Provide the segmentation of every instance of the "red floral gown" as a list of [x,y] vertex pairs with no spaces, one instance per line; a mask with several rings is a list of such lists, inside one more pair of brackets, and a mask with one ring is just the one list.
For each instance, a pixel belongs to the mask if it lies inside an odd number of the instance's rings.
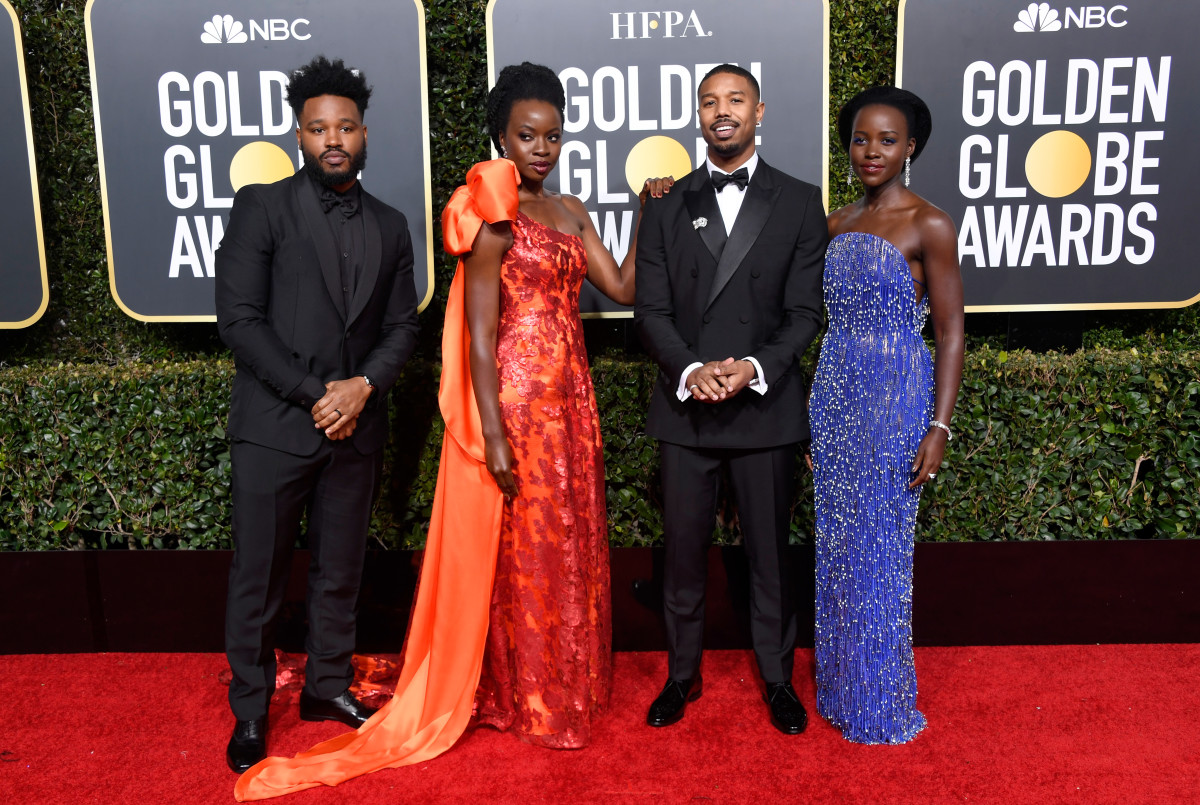
[[502,262],[497,351],[501,413],[512,449],[518,493],[503,514],[482,677],[477,696],[479,722],[515,731],[528,742],[555,748],[578,748],[589,743],[591,718],[608,704],[611,664],[610,588],[603,462],[598,416],[578,310],[580,287],[588,269],[582,239],[559,232],[518,213],[511,225],[514,241]]

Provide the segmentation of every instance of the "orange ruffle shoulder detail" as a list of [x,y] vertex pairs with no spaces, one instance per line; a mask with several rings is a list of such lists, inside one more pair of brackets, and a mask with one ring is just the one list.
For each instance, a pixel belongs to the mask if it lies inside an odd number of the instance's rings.
[[[401,670],[393,699],[355,732],[336,737],[292,758],[268,757],[243,774],[234,788],[237,801],[265,799],[321,785],[334,785],[366,773],[425,761],[446,751],[458,740],[469,722],[480,675],[489,622],[489,611],[504,500],[484,463],[484,443],[469,370],[469,335],[465,316],[463,264],[460,260],[449,294],[443,333],[443,364],[438,401],[446,426],[434,500],[416,600],[406,639]],[[470,251],[482,224],[516,219],[519,176],[512,162],[500,158],[473,166],[443,212],[444,248],[457,256]]]

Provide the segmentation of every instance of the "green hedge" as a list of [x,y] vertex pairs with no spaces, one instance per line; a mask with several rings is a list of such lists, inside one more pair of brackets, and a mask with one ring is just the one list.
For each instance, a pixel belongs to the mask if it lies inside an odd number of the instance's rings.
[[[919,538],[928,541],[1090,539],[1194,536],[1200,503],[1200,356],[1159,352],[1141,355],[1099,349],[1068,356],[997,352],[983,348],[969,355],[953,443],[945,465],[922,505]],[[233,366],[224,360],[109,367],[89,365],[0,370],[0,440],[0,550],[75,548],[228,548],[228,447],[223,431]],[[655,369],[647,362],[599,358],[592,365],[605,439],[611,540],[616,545],[654,545],[661,537],[657,446],[644,435],[644,414]],[[418,360],[408,367],[393,397],[392,439],[383,496],[376,508],[372,534],[381,546],[409,548],[421,546],[431,503],[442,429],[436,410],[437,366]],[[811,542],[811,476],[798,471],[793,540]],[[726,523],[718,535],[723,542],[736,538],[736,528]]]

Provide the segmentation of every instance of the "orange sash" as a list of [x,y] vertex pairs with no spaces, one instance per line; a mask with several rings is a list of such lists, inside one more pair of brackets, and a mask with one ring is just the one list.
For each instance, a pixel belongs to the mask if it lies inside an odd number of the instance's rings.
[[[483,437],[469,369],[469,334],[465,315],[464,268],[461,258],[449,292],[442,340],[443,362],[438,402],[446,425],[433,507],[416,600],[407,635],[401,671],[393,698],[357,731],[338,736],[292,758],[268,757],[240,776],[234,791],[237,801],[264,799],[321,785],[332,786],[359,775],[428,760],[446,751],[458,740],[469,722],[482,666],[504,499],[485,465]],[[518,207],[516,167],[505,159],[475,164],[442,213],[445,251],[458,255],[469,252],[483,223],[515,219]]]

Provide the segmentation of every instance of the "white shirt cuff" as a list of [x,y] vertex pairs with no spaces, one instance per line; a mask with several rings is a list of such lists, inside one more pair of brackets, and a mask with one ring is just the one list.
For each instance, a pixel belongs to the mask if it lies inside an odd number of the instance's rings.
[[756,373],[755,378],[751,380],[748,386],[761,395],[765,395],[768,389],[768,385],[761,366],[757,360],[753,356],[748,356],[742,359],[749,362],[754,366]]
[[684,401],[692,396],[691,392],[686,386],[686,381],[689,374],[697,368],[704,365],[700,362],[694,362],[686,367],[681,374],[677,390],[677,397],[680,401]]

